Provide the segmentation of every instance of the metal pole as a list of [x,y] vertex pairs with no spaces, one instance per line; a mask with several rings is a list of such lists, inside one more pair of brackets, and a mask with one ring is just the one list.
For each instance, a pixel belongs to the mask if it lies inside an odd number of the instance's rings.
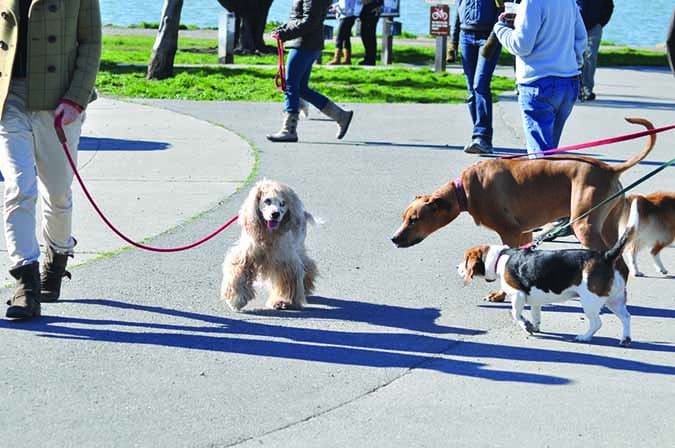
[[236,23],[235,20],[235,15],[227,10],[225,10],[220,12],[218,19],[218,62],[221,64],[232,64],[234,61],[234,50],[235,44],[234,40]]
[[393,23],[393,18],[385,17],[383,20],[382,50],[381,55],[381,61],[383,65],[389,65],[392,63],[393,49],[393,37],[392,33]]
[[446,62],[447,40],[447,36],[436,36],[435,55],[435,72],[445,72],[446,68]]

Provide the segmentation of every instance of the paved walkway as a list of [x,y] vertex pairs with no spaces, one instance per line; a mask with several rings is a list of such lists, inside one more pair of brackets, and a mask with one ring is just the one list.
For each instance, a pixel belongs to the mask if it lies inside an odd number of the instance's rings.
[[[351,105],[357,114],[346,140],[334,141],[335,125],[314,112],[300,124],[300,144],[269,144],[263,134],[278,127],[280,104],[256,103],[149,101],[144,104],[104,99],[91,105],[80,156],[81,171],[103,209],[130,236],[163,247],[186,244],[211,231],[235,214],[247,189],[237,192],[256,165],[252,146],[259,155],[258,177],[276,178],[294,185],[308,209],[327,223],[308,232],[308,247],[322,274],[308,308],[300,313],[262,310],[263,298],[253,302],[244,313],[231,313],[217,298],[223,254],[239,235],[235,229],[192,251],[167,256],[129,249],[101,226],[78,191],[75,224],[80,243],[77,263],[111,253],[73,269],[73,280],[64,284],[64,300],[44,306],[44,318],[27,324],[0,320],[0,395],[0,446],[171,446],[376,447],[409,446],[618,446],[670,446],[675,436],[671,410],[675,404],[675,346],[673,278],[657,277],[645,256],[641,261],[647,276],[629,283],[634,345],[630,349],[618,348],[619,324],[611,315],[603,315],[604,326],[590,345],[570,342],[587,324],[573,301],[544,311],[542,334],[528,338],[511,323],[507,305],[483,303],[480,299],[491,287],[480,282],[464,288],[454,268],[467,246],[497,239],[465,215],[418,246],[404,250],[394,248],[388,239],[399,223],[401,211],[416,194],[430,192],[478,159],[460,151],[470,137],[469,117],[463,105]],[[621,120],[625,116],[643,116],[660,126],[675,121],[674,77],[663,70],[599,69],[596,101],[577,106],[565,130],[563,145],[637,130]],[[524,147],[515,98],[506,96],[495,107],[495,145],[514,151]],[[674,156],[675,132],[661,135],[647,160],[622,176],[626,184]],[[630,157],[643,145],[640,140],[588,152],[610,163]],[[641,185],[639,191],[675,190],[674,167]],[[675,250],[665,249],[663,263],[675,271]],[[577,247],[571,238],[548,247]],[[545,198],[531,198],[533,206],[544,206]]]

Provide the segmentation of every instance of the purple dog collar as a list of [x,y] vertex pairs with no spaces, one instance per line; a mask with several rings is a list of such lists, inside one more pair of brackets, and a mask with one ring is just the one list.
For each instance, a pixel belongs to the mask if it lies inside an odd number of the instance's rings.
[[453,182],[456,197],[460,212],[468,211],[468,201],[461,177],[457,177]]

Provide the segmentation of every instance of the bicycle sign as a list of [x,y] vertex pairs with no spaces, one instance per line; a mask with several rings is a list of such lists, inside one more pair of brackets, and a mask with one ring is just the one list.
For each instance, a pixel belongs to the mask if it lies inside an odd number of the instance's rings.
[[448,5],[434,5],[430,7],[430,34],[436,36],[449,36],[449,25],[450,9]]

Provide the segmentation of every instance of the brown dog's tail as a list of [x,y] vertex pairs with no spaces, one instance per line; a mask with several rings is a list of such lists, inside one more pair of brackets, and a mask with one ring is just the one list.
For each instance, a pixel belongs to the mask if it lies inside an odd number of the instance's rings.
[[[632,157],[632,158],[620,164],[612,165],[613,170],[619,174],[635,165],[641,161],[650,153],[654,146],[656,141],[656,135],[651,133],[648,137],[648,141],[640,152]],[[653,124],[648,120],[641,118],[625,118],[629,123],[640,124],[650,130],[654,128]]]

